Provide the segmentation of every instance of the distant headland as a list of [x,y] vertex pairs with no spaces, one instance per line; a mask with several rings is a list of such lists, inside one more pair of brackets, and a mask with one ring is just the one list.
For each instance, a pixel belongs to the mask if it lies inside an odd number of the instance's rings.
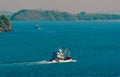
[[23,9],[13,14],[10,18],[11,20],[16,21],[27,21],[32,20],[47,21],[77,21],[86,20],[90,21],[93,20],[91,21],[98,20],[120,20],[120,15],[114,14],[105,14],[93,13],[89,13],[83,12],[85,11],[78,13],[80,14],[71,14],[67,12],[61,12],[53,10],[31,10]]
[[67,12],[62,12],[51,10],[21,10],[15,13],[11,16],[11,20],[20,21],[36,20],[45,21],[73,21],[77,20],[76,16],[73,15]]
[[0,12],[0,15],[4,15],[10,19],[10,20],[15,21],[37,21],[35,20],[40,21],[85,21],[83,20],[87,21],[85,20],[90,21],[97,21],[102,20],[100,21],[107,20],[112,20],[112,21],[116,20],[120,20],[120,15],[118,14],[114,14],[108,13],[110,14],[104,13],[88,13],[84,11],[81,12],[77,14],[72,14],[68,12],[63,12],[52,10],[35,10],[21,9],[23,10],[19,10],[19,11],[14,13],[12,12],[6,11]]

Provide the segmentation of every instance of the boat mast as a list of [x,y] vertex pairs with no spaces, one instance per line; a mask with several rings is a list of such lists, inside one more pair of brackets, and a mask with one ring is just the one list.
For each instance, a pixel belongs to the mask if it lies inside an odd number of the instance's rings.
[[70,49],[68,52],[68,56],[70,56]]
[[69,48],[65,49],[63,53],[64,55],[65,57],[67,52],[68,52],[68,49]]

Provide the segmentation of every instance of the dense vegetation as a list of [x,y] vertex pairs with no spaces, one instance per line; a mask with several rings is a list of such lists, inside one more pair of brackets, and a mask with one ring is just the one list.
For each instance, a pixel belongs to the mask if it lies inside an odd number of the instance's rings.
[[20,10],[20,11],[15,13],[11,16],[11,20],[20,21],[34,20],[47,21],[72,21],[87,20],[120,20],[120,15],[112,14],[97,14],[91,13],[81,12],[78,14],[74,14],[74,15],[67,12],[62,12],[51,10],[44,10],[46,11],[40,10]]
[[50,10],[52,11],[45,10],[47,11],[37,10],[20,10],[20,11],[14,14],[11,18],[11,20],[18,20],[16,21],[25,20],[35,20],[48,21],[74,21],[78,19],[73,15],[69,13],[65,12],[61,12]]
[[0,31],[11,31],[11,23],[9,19],[3,15],[1,15],[0,18]]

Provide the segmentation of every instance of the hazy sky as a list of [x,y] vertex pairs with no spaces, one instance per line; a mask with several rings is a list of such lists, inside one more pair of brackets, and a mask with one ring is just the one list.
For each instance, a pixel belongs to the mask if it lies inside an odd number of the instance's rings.
[[52,10],[67,11],[73,13],[79,13],[80,11],[93,12],[120,12],[120,0],[0,0],[0,10],[19,11],[17,10],[24,9],[41,9]]

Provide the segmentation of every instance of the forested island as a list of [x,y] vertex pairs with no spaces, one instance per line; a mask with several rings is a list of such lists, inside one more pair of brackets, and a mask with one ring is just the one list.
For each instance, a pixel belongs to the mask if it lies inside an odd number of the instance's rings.
[[0,31],[6,31],[4,32],[8,31],[12,31],[11,24],[12,26],[11,22],[6,16],[2,15],[0,17]]
[[20,10],[20,11],[13,14],[11,18],[11,20],[20,21],[34,20],[47,21],[73,21],[77,20],[76,16],[71,14],[67,12],[62,12],[51,10],[45,10],[47,11],[39,10]]
[[30,10],[25,9],[21,10],[15,13],[11,16],[11,20],[16,21],[26,21],[33,20],[48,21],[74,21],[87,20],[91,21],[92,20],[120,20],[120,15],[114,14],[100,14],[96,13],[95,15],[95,13],[91,13],[81,12],[78,14],[71,14],[67,12],[61,12],[53,10]]

